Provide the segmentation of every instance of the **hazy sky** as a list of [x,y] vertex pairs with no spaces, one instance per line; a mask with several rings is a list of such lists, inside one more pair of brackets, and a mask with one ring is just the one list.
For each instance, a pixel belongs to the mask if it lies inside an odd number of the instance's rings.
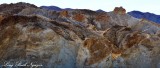
[[22,2],[26,2],[34,4],[38,6],[43,6],[41,5],[49,6],[53,5],[57,6],[61,8],[74,8],[85,9],[89,9],[96,10],[101,9],[105,11],[112,11],[114,8],[115,7],[123,6],[127,11],[138,10],[144,12],[149,12],[154,13],[160,15],[160,0],[1,0],[0,3],[0,4],[5,3],[11,3]]

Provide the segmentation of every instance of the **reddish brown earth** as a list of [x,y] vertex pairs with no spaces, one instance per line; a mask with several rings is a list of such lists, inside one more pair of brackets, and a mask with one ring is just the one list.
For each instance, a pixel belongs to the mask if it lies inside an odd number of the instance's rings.
[[0,17],[0,23],[3,19],[3,16],[1,14]]
[[121,14],[126,14],[126,10],[122,7],[116,7],[115,6],[114,13]]
[[69,15],[68,16],[68,11],[64,10],[60,12],[60,16],[68,17]]
[[77,13],[79,14],[75,14],[73,17],[73,19],[80,22],[84,21],[85,17],[82,13]]
[[107,15],[102,13],[102,14],[97,15],[95,19],[97,21],[103,21],[107,22],[109,20],[109,16],[107,16]]

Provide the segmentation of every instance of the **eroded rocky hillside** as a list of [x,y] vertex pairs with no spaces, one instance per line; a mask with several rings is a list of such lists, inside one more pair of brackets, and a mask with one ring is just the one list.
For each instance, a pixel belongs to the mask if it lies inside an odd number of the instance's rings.
[[[81,9],[68,10],[58,11],[48,10],[36,7],[36,6],[24,3],[10,4],[0,5],[1,9],[0,14],[0,66],[3,66],[5,62],[9,64],[17,64],[15,63],[23,64],[28,63],[26,64],[33,63],[42,64],[41,68],[160,68],[160,25],[150,21],[143,19],[138,19],[131,16],[127,14],[125,9],[121,7],[117,7],[111,12],[96,12],[91,10]],[[22,9],[17,11],[5,8],[1,8],[1,7],[8,7],[9,5],[13,5],[14,9]]]

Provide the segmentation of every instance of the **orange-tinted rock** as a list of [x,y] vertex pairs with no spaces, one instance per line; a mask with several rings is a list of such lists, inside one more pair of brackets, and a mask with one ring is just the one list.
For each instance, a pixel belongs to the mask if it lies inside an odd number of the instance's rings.
[[114,12],[114,13],[119,14],[125,14],[126,12],[126,10],[122,7],[115,7]]
[[61,11],[60,14],[61,17],[68,17],[69,15],[68,16],[68,11],[64,10],[65,11]]
[[0,23],[3,19],[3,16],[1,14],[0,17]]
[[138,42],[139,44],[141,40],[145,38],[145,37],[141,35],[137,32],[133,33],[132,34],[127,36],[126,43],[128,44],[126,44],[124,49],[127,48],[129,48],[133,46],[134,45],[138,45]]
[[97,15],[95,19],[97,20],[95,21],[108,21],[109,20],[109,16],[106,14],[100,14],[98,15]]
[[121,57],[122,52],[123,54],[123,49],[116,47],[118,46],[114,46],[112,47],[112,51],[111,55],[113,60],[117,59],[120,55]]
[[88,59],[87,60],[85,63],[86,65],[90,65],[100,61],[102,60],[111,53],[111,51],[112,47],[111,49],[112,44],[107,40],[105,39],[101,39],[91,38],[84,41],[84,47],[88,48],[88,49],[90,53],[91,57]]
[[[13,47],[15,43],[13,43],[17,41],[15,41],[20,34],[19,30],[13,26],[9,26],[11,27],[8,27],[8,29],[4,31],[5,32],[1,35],[0,40],[1,40],[0,43],[0,51],[1,55],[0,56],[0,60],[5,59],[16,59],[18,57],[24,58],[25,54],[24,50],[25,52],[25,46],[23,45],[17,48],[18,47]],[[10,49],[14,48],[13,49],[13,50]],[[17,52],[18,50],[18,54]]]
[[80,22],[84,21],[85,17],[83,14],[79,13],[77,15],[76,13],[73,17],[73,19]]
[[113,53],[111,54],[112,56],[113,61],[114,60],[118,58],[120,55],[121,57],[121,53]]

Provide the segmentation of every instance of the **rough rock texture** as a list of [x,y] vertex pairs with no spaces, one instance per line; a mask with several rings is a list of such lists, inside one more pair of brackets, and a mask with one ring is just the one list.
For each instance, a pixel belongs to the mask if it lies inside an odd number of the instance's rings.
[[14,3],[16,4],[10,3],[12,4],[1,4],[0,7],[0,12],[7,14],[16,14],[22,10],[22,9],[27,8],[31,8],[29,7],[36,8],[37,8],[37,6],[27,3],[20,2],[18,3]]
[[18,64],[31,63],[35,63],[42,64],[41,68],[160,68],[160,25],[150,21],[142,19],[138,19],[126,14],[124,9],[120,8],[115,9],[113,12],[97,12],[89,10],[83,9],[56,11],[49,10],[38,8],[34,8],[30,7],[22,10],[20,12],[9,15],[3,18],[2,16],[0,24],[0,66],[6,62],[9,64],[13,64],[20,63]]
[[0,22],[4,19],[3,15],[0,15]]
[[114,13],[121,14],[125,14],[126,12],[126,10],[122,7],[116,7],[115,6]]

